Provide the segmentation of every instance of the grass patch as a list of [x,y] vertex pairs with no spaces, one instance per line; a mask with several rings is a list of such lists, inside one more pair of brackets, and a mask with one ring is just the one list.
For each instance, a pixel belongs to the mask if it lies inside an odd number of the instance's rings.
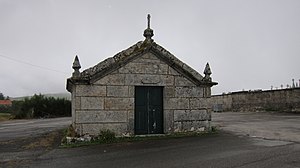
[[[219,133],[218,132],[217,127],[213,126],[210,131],[198,132],[184,132],[168,134],[156,135],[144,135],[138,136],[140,135],[135,136],[125,137],[116,137],[114,133],[109,131],[110,130],[104,130],[100,132],[99,136],[93,138],[91,141],[87,142],[65,143],[67,142],[63,141],[60,147],[65,148],[69,148],[94,145],[102,144],[121,143],[131,142],[146,141],[152,140],[173,139],[178,138],[191,137],[206,136]],[[62,139],[66,140],[66,136]],[[70,131],[66,131],[64,132],[68,132]]]
[[56,138],[59,136],[59,132],[52,132],[48,134],[38,138],[34,141],[30,143],[23,146],[23,148],[27,150],[29,149],[44,148],[48,149],[52,147],[54,143]]
[[10,113],[0,113],[0,121],[6,121],[14,118]]

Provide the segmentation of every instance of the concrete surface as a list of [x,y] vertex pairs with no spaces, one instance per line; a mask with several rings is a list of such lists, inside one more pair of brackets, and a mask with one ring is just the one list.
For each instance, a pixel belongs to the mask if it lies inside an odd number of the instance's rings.
[[220,129],[240,135],[246,135],[251,137],[255,137],[267,139],[286,141],[295,142],[300,142],[300,114],[286,113],[279,113],[257,112],[225,112],[221,113],[212,113],[212,120],[213,125],[218,126]]
[[259,139],[253,139],[248,137],[236,136],[225,133],[220,134],[198,137],[190,137],[174,139],[157,140],[129,143],[123,143],[107,145],[100,145],[68,149],[55,149],[49,152],[39,156],[34,160],[29,161],[23,166],[34,167],[53,168],[51,167],[62,168],[98,167],[117,168],[121,167],[136,168],[142,167],[149,168],[172,168],[176,167],[180,168],[184,167],[188,168],[199,167],[232,168],[232,167],[249,168],[255,168],[259,167],[270,168],[285,168],[300,167],[300,144],[293,143],[287,144],[274,144],[270,146],[266,139],[262,144]]
[[66,128],[71,124],[71,117],[63,117],[65,118],[60,118],[40,119],[20,120],[12,120],[0,122],[0,142],[2,141],[6,141],[24,137],[35,136],[53,131],[54,130]]

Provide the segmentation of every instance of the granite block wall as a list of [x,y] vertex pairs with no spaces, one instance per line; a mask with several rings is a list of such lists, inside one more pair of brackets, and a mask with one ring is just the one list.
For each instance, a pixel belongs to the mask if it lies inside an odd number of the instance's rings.
[[77,132],[82,135],[87,133],[93,135],[99,134],[101,129],[109,129],[121,136],[134,134],[134,94],[135,86],[163,86],[164,122],[164,133],[180,132],[187,131],[203,131],[210,128],[211,112],[211,107],[209,103],[210,91],[210,87],[201,86],[197,86],[184,76],[179,73],[173,68],[159,59],[153,53],[147,53],[142,56],[128,63],[115,71],[91,84],[74,85],[72,96],[72,110],[73,122]]

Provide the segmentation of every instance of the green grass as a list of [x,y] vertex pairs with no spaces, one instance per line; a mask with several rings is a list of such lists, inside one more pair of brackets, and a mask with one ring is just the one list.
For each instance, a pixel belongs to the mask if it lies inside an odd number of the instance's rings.
[[4,121],[12,119],[14,117],[9,113],[0,113],[0,121]]

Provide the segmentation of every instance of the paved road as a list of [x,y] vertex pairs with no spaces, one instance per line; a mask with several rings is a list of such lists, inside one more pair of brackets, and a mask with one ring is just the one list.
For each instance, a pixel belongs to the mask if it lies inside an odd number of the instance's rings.
[[271,139],[287,141],[296,142],[300,142],[300,114],[280,113],[275,113],[249,112],[245,113],[239,112],[224,112],[222,113],[213,113],[212,116],[213,120],[213,124],[219,126],[223,130],[231,132],[240,135],[247,135],[251,137],[258,137],[266,139]]
[[247,168],[255,168],[259,167],[270,168],[285,168],[300,167],[300,144],[290,142],[286,143],[278,141],[263,140],[254,138],[234,136],[235,135],[224,133],[219,133],[221,134],[199,137],[190,137],[177,139],[159,140],[155,140],[142,142],[114,144],[110,145],[98,145],[94,146],[68,149],[56,149],[39,157],[34,161],[25,166],[36,167],[50,168],[54,167],[59,168],[101,167],[106,168],[117,168],[121,167],[136,168],[142,167],[149,168],[172,168],[176,167],[180,168],[185,167],[189,168],[198,167],[203,167],[230,168],[234,167]]
[[[70,167],[74,168],[79,167],[110,167],[114,168],[121,167],[128,167],[132,168],[137,167],[155,168],[160,167],[206,167],[227,168],[231,167],[248,168],[264,167],[265,168],[293,168],[300,167],[300,144],[298,140],[299,128],[299,115],[284,114],[246,113],[217,113],[213,115],[214,124],[218,125],[222,130],[217,134],[195,137],[191,137],[172,139],[156,140],[152,140],[141,142],[112,144],[108,145],[99,145],[75,148],[56,148],[49,150],[18,151],[2,153],[3,159],[0,158],[0,166],[25,167],[49,167],[66,168]],[[21,127],[15,127],[22,131]],[[40,123],[44,126],[49,125]],[[52,127],[45,130],[49,129],[56,128]],[[31,127],[30,124],[26,127]]]
[[21,120],[12,120],[0,122],[0,141],[4,141],[11,140],[18,138],[34,136],[40,135],[41,134],[50,132],[54,130],[60,129],[67,128],[67,126],[71,124],[71,118],[69,117],[63,117],[65,118],[61,118],[41,119]]

